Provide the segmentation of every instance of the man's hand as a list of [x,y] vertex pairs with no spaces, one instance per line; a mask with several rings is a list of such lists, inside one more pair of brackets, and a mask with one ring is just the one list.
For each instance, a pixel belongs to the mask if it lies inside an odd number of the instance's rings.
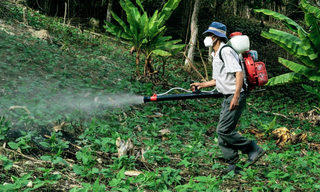
[[230,103],[229,111],[235,110],[238,109],[239,105],[239,100],[241,89],[243,85],[243,77],[244,73],[241,71],[239,71],[235,73],[236,77],[236,89],[233,97]]
[[230,104],[229,111],[235,110],[238,109],[239,105],[239,98],[234,96],[231,101]]
[[211,87],[216,85],[216,82],[214,78],[213,80],[205,82],[200,83],[198,82],[190,84],[190,87],[191,85],[192,89],[195,89],[196,86],[198,90],[199,89],[208,87]]
[[197,87],[198,90],[202,88],[201,84],[202,86],[202,83],[194,83],[190,84],[190,85],[194,91],[195,87]]

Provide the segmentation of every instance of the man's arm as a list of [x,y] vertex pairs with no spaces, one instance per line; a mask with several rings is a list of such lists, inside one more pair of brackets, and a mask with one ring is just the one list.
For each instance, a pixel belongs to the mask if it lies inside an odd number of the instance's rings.
[[189,86],[195,87],[194,86],[198,88],[199,89],[208,87],[212,87],[216,85],[216,81],[214,78],[213,80],[205,82],[199,83],[193,83]]
[[231,101],[229,110],[231,111],[232,110],[236,110],[238,108],[239,104],[239,100],[241,89],[243,85],[243,81],[244,73],[241,71],[239,71],[235,73],[236,77],[236,89],[233,97]]

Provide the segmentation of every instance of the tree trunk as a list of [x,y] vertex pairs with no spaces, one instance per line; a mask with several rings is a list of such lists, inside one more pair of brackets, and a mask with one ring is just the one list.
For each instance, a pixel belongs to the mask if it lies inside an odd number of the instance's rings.
[[136,75],[139,76],[140,75],[139,70],[139,61],[140,63],[139,59],[139,55],[140,57],[139,51],[137,51],[136,56]]
[[145,59],[144,73],[144,77],[148,76],[152,73],[154,72],[152,65],[151,60],[152,57],[150,55],[149,57]]
[[245,6],[246,12],[246,16],[249,20],[250,18],[250,9],[247,5]]
[[237,1],[235,0],[233,0],[234,12],[234,16],[238,15],[237,14]]
[[188,70],[190,70],[190,66],[189,59],[193,64],[194,58],[194,53],[197,40],[198,30],[197,24],[198,22],[198,15],[201,2],[200,0],[196,0],[194,5],[194,9],[192,14],[191,23],[191,34],[189,43],[189,47],[188,56],[189,60],[187,59],[186,58],[184,68]]
[[106,17],[106,21],[111,22],[112,18],[111,12],[113,7],[113,0],[109,0],[108,2],[107,13]]
[[167,60],[167,58],[166,57],[162,57],[162,63],[163,61],[162,69],[163,67],[162,74],[163,80],[165,76],[164,77],[165,73],[165,68]]

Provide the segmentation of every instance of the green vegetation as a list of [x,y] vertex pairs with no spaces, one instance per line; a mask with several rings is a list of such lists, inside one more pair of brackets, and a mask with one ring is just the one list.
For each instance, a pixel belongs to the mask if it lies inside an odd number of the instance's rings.
[[[95,38],[88,32],[80,33],[78,29],[63,25],[61,20],[46,17],[36,12],[29,11],[27,17],[29,25],[37,29],[47,29],[52,36],[53,44],[30,36],[26,26],[16,20],[21,21],[22,9],[13,7],[14,18],[6,21],[6,31],[0,29],[0,54],[3,59],[0,62],[0,164],[0,183],[4,185],[0,189],[4,191],[179,191],[314,191],[320,190],[320,155],[317,148],[320,128],[319,123],[297,118],[302,114],[310,112],[318,103],[313,95],[301,91],[299,86],[285,85],[268,88],[265,92],[253,95],[248,98],[248,105],[240,120],[238,130],[247,137],[258,141],[268,153],[252,167],[246,168],[239,174],[232,172],[226,175],[219,174],[227,165],[221,160],[222,154],[217,144],[218,140],[214,131],[219,119],[221,99],[207,99],[126,105],[119,105],[134,97],[163,92],[174,86],[189,88],[189,79],[194,79],[196,75],[184,73],[181,68],[182,64],[178,58],[168,58],[166,80],[159,77],[161,83],[157,84],[133,78],[136,72],[132,67],[136,60],[129,55],[130,47],[117,39],[113,39],[106,36]],[[307,141],[294,144],[287,143],[283,148],[278,147],[272,137],[258,137],[250,133],[249,129],[256,129],[268,135],[275,129],[280,127],[287,127],[291,133],[299,134],[303,133],[307,134]],[[132,139],[135,147],[133,155],[117,156],[117,141],[119,137],[124,140]],[[129,176],[126,171],[140,171],[144,173],[137,176]],[[171,131],[163,136],[158,132],[166,128]],[[155,67],[159,67],[162,63],[154,62]],[[12,108],[12,106],[24,106],[25,108]]]
[[113,18],[119,23],[121,27],[119,27],[111,23],[106,21],[106,27],[107,31],[114,35],[118,37],[129,41],[137,53],[136,54],[137,75],[139,75],[139,61],[140,55],[142,52],[145,56],[144,76],[150,75],[154,71],[151,62],[152,55],[165,56],[169,56],[173,55],[168,51],[172,51],[175,53],[181,50],[185,46],[184,44],[178,45],[174,45],[182,40],[174,40],[168,41],[173,37],[169,36],[163,36],[166,28],[164,25],[166,20],[168,20],[170,16],[181,0],[169,0],[163,7],[159,14],[158,10],[154,12],[153,16],[149,18],[147,13],[144,9],[140,1],[141,0],[136,0],[136,2],[142,10],[143,14],[141,15],[137,7],[134,6],[130,0],[126,0],[124,1],[119,1],[124,11],[125,9],[127,16],[127,20],[130,26],[127,26],[125,22],[120,19],[116,14],[112,12]]
[[[269,80],[268,85],[275,85],[287,83],[305,82],[307,78],[308,80],[313,81],[319,82],[320,78],[320,74],[318,70],[320,66],[319,50],[320,42],[319,43],[320,35],[320,29],[319,25],[320,17],[320,9],[317,8],[308,4],[307,1],[303,0],[300,6],[305,14],[305,20],[308,27],[309,27],[308,32],[302,28],[299,24],[287,17],[281,14],[269,10],[261,9],[254,12],[261,12],[268,15],[271,15],[275,18],[283,21],[288,28],[294,33],[298,34],[298,38],[293,34],[279,30],[271,29],[267,32],[263,32],[262,36],[273,41],[283,48],[288,52],[300,60],[302,64],[298,63],[279,57],[279,62],[281,63],[293,71],[293,72],[280,75]],[[314,90],[311,86],[304,85],[303,87],[308,91],[317,94],[318,98],[320,94],[318,91],[318,84],[317,82]]]

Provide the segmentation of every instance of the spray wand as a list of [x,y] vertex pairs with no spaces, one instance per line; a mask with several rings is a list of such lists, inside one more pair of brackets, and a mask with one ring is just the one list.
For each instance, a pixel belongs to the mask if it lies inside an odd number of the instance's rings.
[[[200,91],[196,86],[195,89],[191,91],[184,89],[180,87],[175,87],[164,93],[160,94],[158,94],[154,93],[154,95],[150,97],[146,96],[144,96],[144,102],[156,102],[160,101],[177,100],[193,99],[204,98],[220,98],[224,96],[222,93],[215,91],[215,89],[214,89],[211,91]],[[183,94],[180,94],[166,95],[170,92],[174,90],[182,90],[188,93]]]
[[[175,87],[164,93],[160,94],[158,94],[154,93],[153,96],[149,97],[148,96],[144,96],[144,103],[149,102],[167,101],[174,100],[183,100],[190,99],[209,98],[220,98],[224,97],[224,95],[216,90],[216,88],[211,91],[200,91],[196,86],[195,89],[191,91],[184,89],[180,87]],[[166,95],[170,92],[174,90],[182,90],[188,93],[183,94],[178,94]],[[251,91],[249,92],[245,92],[248,94],[259,93],[265,91],[265,89],[260,89],[258,90]],[[193,81],[189,82],[192,83],[193,83]]]

